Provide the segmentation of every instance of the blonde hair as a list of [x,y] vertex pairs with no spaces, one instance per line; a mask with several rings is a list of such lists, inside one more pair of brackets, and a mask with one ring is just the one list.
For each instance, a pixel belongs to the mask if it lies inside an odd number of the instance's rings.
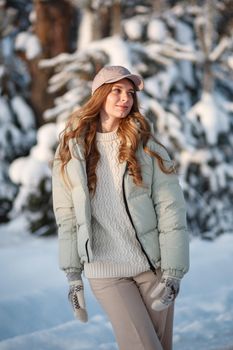
[[[69,147],[69,140],[75,139],[78,144],[82,146],[86,163],[86,168],[89,192],[94,194],[96,189],[97,183],[96,169],[100,156],[96,144],[96,135],[99,119],[99,113],[103,104],[111,90],[114,83],[101,85],[84,106],[73,112],[69,119],[65,128],[60,137],[60,143],[59,154],[61,162],[61,171],[64,178],[65,176],[65,168],[71,157],[71,153]],[[136,156],[136,152],[141,141],[144,151],[148,154],[156,158],[160,168],[163,172],[169,174],[174,171],[174,167],[167,169],[165,166],[163,160],[159,154],[151,150],[147,146],[147,142],[152,137],[156,142],[162,146],[151,134],[149,123],[139,111],[138,103],[136,94],[134,94],[132,107],[128,116],[120,120],[119,126],[117,132],[120,142],[119,152],[118,156],[119,162],[126,162],[130,176],[132,176],[134,183],[139,186],[143,185],[140,165]]]

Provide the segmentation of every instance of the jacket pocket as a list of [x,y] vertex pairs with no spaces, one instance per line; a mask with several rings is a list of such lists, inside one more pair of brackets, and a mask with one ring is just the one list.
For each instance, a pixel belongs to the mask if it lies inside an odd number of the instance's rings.
[[89,239],[88,232],[86,228],[86,225],[80,225],[77,231],[77,247],[78,253],[81,259],[82,263],[85,262],[87,262],[88,258],[87,251],[88,253],[90,258],[89,241]]
[[157,216],[154,207],[152,199],[149,197],[147,193],[144,193],[128,200],[130,212],[134,223],[134,225],[139,237],[145,233],[149,232],[157,228]]
[[161,255],[160,248],[158,232],[157,228],[146,233],[140,237],[140,240],[142,245],[154,267],[156,267],[160,266]]

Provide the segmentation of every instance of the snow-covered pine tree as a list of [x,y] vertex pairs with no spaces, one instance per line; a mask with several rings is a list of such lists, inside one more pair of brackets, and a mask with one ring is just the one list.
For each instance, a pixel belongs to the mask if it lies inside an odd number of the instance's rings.
[[[11,165],[9,173],[12,181],[19,186],[19,190],[14,202],[10,215],[11,219],[22,212],[27,219],[29,231],[38,235],[47,235],[55,232],[55,222],[52,208],[51,185],[51,164],[55,148],[56,139],[55,135],[56,129],[54,125],[48,123],[39,128],[37,134],[37,144],[31,148],[29,155],[17,158]],[[68,3],[64,0],[60,0],[56,2],[44,1],[35,1],[30,13],[30,25],[18,34],[16,38],[15,45],[16,50],[21,53],[25,63],[31,73],[30,96],[30,100],[37,113],[38,124],[41,124],[41,113],[48,104],[45,88],[50,71],[45,73],[38,68],[38,60],[42,58],[50,57],[62,51],[70,49],[69,34],[69,29],[71,14],[71,9]]]
[[57,140],[56,127],[54,123],[47,123],[39,128],[37,135],[37,144],[31,148],[29,156],[24,157],[20,157],[13,161],[10,167],[9,172],[11,180],[16,184],[19,185],[19,191],[15,199],[13,207],[10,214],[12,218],[15,217],[21,213],[25,216],[28,226],[28,231],[39,236],[52,234],[56,233],[54,217],[52,209],[51,184],[51,167]]
[[142,75],[145,80],[145,91],[140,96],[142,111],[154,122],[157,135],[177,161],[178,171],[186,196],[188,208],[188,220],[192,234],[208,238],[213,238],[222,233],[232,231],[232,193],[233,189],[232,150],[232,96],[233,92],[232,75],[232,24],[228,20],[226,32],[218,23],[223,23],[224,14],[232,10],[228,1],[216,1],[211,2],[207,1],[200,5],[198,1],[177,1],[173,7],[165,6],[158,7],[155,13],[153,6],[135,6],[134,15],[128,18],[121,14],[122,34],[90,42],[88,47],[79,50],[71,55],[60,55],[51,60],[41,62],[41,66],[54,66],[56,73],[50,80],[49,91],[57,91],[62,88],[66,89],[65,93],[55,100],[55,107],[45,112],[45,118],[59,121],[64,120],[76,106],[84,102],[90,92],[91,81],[97,69],[106,64],[121,64]]
[[26,66],[20,58],[14,54],[14,42],[18,32],[27,26],[27,16],[30,10],[30,2],[21,0],[13,7],[9,6],[6,1],[1,1],[0,6],[0,165],[0,222],[9,221],[9,213],[12,207],[12,203],[17,193],[17,187],[10,180],[8,172],[10,163],[17,157],[26,155],[31,147],[35,142],[36,135],[35,126],[36,128],[34,114],[28,102],[29,92],[30,76]]

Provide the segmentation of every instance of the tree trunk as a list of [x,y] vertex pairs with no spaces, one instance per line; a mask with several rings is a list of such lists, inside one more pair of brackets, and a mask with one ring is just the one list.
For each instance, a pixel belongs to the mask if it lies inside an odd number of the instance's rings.
[[204,7],[205,15],[206,23],[205,21],[204,32],[204,45],[205,51],[206,61],[204,65],[203,89],[203,90],[207,92],[212,92],[213,88],[214,81],[212,69],[212,64],[209,59],[209,56],[212,50],[214,41],[214,28],[213,24],[214,18],[214,5],[212,1],[213,0],[207,0],[205,5]]
[[115,3],[114,3],[111,10],[112,10],[112,15],[111,22],[112,30],[111,28],[112,34],[112,35],[116,35],[116,34],[120,35],[122,30],[121,27],[121,6],[120,1]]
[[72,18],[72,8],[70,4],[65,0],[49,1],[35,0],[36,21],[35,28],[36,33],[40,40],[42,46],[42,50],[45,58],[53,57],[62,52],[70,52],[70,30]]
[[195,25],[196,34],[199,40],[200,47],[203,53],[204,58],[203,69],[203,90],[211,93],[213,88],[214,79],[212,69],[212,63],[210,59],[210,54],[213,48],[214,38],[214,30],[213,26],[214,20],[214,4],[211,0],[207,0],[203,8],[203,14],[196,18]]
[[[152,1],[152,7],[153,9],[152,14],[156,13],[157,14],[162,12],[162,11],[167,5],[165,0],[154,0],[156,1]],[[173,5],[172,3],[171,5]]]
[[102,37],[107,37],[111,35],[111,8],[107,7],[101,7],[99,11],[99,20],[101,24],[101,31]]
[[43,58],[50,58],[55,56],[62,52],[70,52],[70,42],[72,18],[72,7],[66,0],[48,1],[34,0],[36,15],[35,32],[39,38],[42,49],[42,53],[40,57],[28,62],[30,71],[32,77],[31,92],[31,101],[38,120],[38,126],[44,123],[42,115],[45,110],[53,105],[53,96],[47,93],[48,80],[52,74],[52,70],[41,70],[38,66],[39,60]]

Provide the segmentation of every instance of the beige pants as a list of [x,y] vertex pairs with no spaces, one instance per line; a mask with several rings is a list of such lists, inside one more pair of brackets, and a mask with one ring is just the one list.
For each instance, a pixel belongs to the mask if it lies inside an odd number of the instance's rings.
[[132,278],[102,278],[89,279],[90,285],[95,296],[100,303],[107,314],[112,324],[118,345],[120,350],[172,350],[172,345],[174,304],[164,311],[158,312],[151,309],[152,300],[150,296],[152,290],[158,283],[161,277],[160,272],[155,273],[149,271]]

